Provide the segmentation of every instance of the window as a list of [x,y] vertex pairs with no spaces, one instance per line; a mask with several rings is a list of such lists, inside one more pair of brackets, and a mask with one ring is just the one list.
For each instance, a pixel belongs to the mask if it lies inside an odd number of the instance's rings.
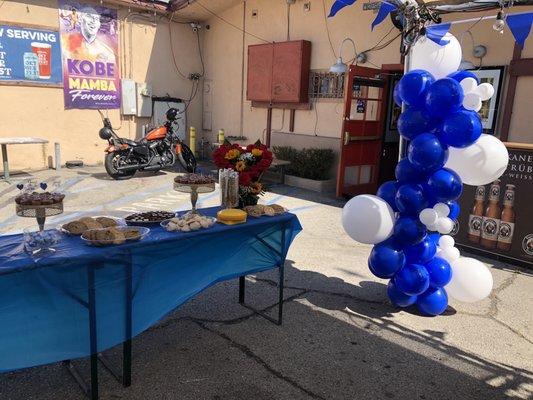
[[345,74],[337,74],[322,70],[311,70],[310,76],[309,95],[310,98],[333,98],[342,99],[344,96],[344,84]]

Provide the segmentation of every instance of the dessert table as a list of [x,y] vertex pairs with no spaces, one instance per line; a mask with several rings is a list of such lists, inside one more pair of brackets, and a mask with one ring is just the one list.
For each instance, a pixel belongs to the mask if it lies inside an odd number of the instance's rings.
[[[144,240],[116,246],[100,247],[87,246],[78,236],[66,236],[55,246],[56,252],[41,258],[33,258],[23,251],[23,235],[0,236],[0,372],[63,361],[92,400],[98,398],[98,359],[127,387],[131,381],[131,339],[156,323],[199,292],[220,281],[239,278],[239,302],[244,304],[245,275],[278,268],[280,273],[278,323],[281,323],[285,258],[290,244],[301,229],[298,218],[289,212],[275,217],[248,218],[246,224],[230,225],[216,224],[213,228],[191,232],[168,232],[156,225]],[[117,373],[100,352],[123,343],[123,357],[122,373]],[[91,385],[86,387],[70,360],[91,356]],[[218,208],[202,209],[205,215],[215,216]]]

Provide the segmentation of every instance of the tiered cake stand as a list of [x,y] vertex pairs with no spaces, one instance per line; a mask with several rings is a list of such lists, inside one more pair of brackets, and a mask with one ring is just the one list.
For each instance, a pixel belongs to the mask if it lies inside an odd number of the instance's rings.
[[174,182],[174,190],[183,193],[190,193],[191,202],[192,208],[190,212],[186,215],[201,214],[197,211],[196,206],[199,194],[204,194],[213,192],[215,189],[215,183],[197,184],[190,184]]
[[40,231],[43,231],[46,218],[52,216],[59,215],[63,213],[63,201],[54,204],[46,205],[28,205],[16,204],[16,212],[18,216],[23,217],[32,218],[36,218],[38,226]]

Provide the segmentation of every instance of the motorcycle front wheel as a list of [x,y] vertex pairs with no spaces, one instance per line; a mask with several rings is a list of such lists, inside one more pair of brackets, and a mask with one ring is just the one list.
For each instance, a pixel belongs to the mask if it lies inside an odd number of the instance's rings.
[[107,153],[105,159],[105,163],[104,163],[106,171],[110,177],[116,180],[123,180],[130,179],[135,174],[136,170],[126,171],[118,171],[117,166],[125,156],[117,152]]
[[197,166],[197,162],[195,157],[193,153],[189,147],[185,144],[181,142],[181,152],[177,152],[177,158],[182,167],[189,173],[194,173]]

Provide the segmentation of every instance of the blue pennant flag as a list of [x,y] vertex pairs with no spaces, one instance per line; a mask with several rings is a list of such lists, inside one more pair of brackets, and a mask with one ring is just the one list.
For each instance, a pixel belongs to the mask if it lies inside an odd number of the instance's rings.
[[533,11],[532,13],[514,14],[507,15],[506,22],[510,29],[518,45],[523,49],[525,41],[530,33],[533,22]]
[[347,6],[352,5],[354,4],[356,0],[335,0],[331,8],[328,18],[332,17],[336,15],[338,11]]
[[449,40],[442,39],[449,31],[451,24],[449,23],[433,25],[426,27],[426,37],[434,42],[439,45],[443,46],[448,44]]
[[373,22],[372,21],[371,29],[373,32],[374,27],[378,25],[393,11],[398,8],[396,4],[392,4],[386,1],[382,1],[377,15]]

